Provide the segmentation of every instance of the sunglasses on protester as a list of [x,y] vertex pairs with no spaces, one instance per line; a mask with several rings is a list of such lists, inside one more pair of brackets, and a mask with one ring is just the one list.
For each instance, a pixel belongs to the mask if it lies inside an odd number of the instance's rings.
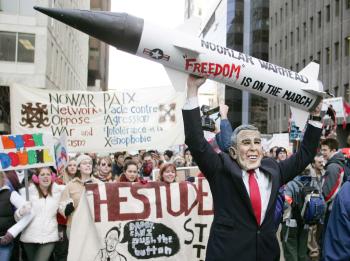
[[106,166],[111,167],[111,164],[109,162],[108,164],[104,162],[100,164],[100,165],[104,167],[104,166],[108,165]]

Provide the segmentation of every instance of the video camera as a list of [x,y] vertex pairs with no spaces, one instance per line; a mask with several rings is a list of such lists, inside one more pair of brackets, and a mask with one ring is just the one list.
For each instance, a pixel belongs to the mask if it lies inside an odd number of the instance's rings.
[[[215,121],[211,118],[209,117],[212,115],[219,112],[220,107],[219,106],[211,109],[208,105],[202,105],[201,110],[202,114],[201,121],[202,129],[207,131],[214,132],[215,130]],[[220,116],[220,114],[218,114],[218,117],[214,120],[217,120]]]

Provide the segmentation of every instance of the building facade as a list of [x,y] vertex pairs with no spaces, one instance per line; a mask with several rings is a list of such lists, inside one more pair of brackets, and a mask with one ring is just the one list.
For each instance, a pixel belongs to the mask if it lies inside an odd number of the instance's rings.
[[[297,72],[301,70],[311,61],[318,61],[320,64],[320,69],[319,80],[321,80],[324,86],[324,90],[332,93],[337,97],[343,97],[348,102],[350,102],[349,76],[350,68],[350,0],[270,0],[270,8],[269,23],[270,27],[269,40],[269,61],[273,63]],[[268,111],[268,133],[288,131],[289,107],[283,104],[270,100]],[[342,132],[342,128],[338,128],[338,135],[343,136],[350,131],[348,123],[347,129]]]
[[[207,40],[211,41],[235,50],[249,54],[257,58],[268,61],[268,42],[269,0],[256,0],[252,1],[246,0],[217,0],[214,4],[215,8],[207,10],[207,20],[203,19],[202,37]],[[229,86],[225,86],[222,91],[218,88],[220,98],[222,93],[224,96],[224,101],[230,108],[228,117],[234,128],[244,123],[251,123],[257,126],[263,133],[267,133],[267,99],[247,93]],[[196,15],[203,13],[206,2],[188,0],[186,3],[187,10],[186,14],[192,14]]]
[[[88,82],[87,82],[89,90],[93,89],[96,90],[100,90],[104,91],[108,90],[108,79],[109,57],[109,45],[96,39],[97,38],[89,37],[89,49],[88,72]],[[111,11],[111,0],[91,0],[90,5],[90,9],[96,11]]]
[[87,83],[88,51],[88,36],[68,26],[34,10],[33,6],[37,5],[46,7],[90,9],[90,0],[65,1],[61,0],[0,0],[0,92],[1,98],[0,103],[0,132],[9,132],[9,117],[1,115],[8,115],[9,107],[8,87],[15,83],[37,88],[44,88],[64,90],[82,90],[86,89]]

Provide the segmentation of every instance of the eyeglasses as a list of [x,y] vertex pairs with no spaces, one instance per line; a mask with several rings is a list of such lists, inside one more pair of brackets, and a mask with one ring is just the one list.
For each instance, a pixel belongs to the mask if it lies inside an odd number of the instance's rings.
[[107,164],[109,168],[110,166],[111,168],[111,164],[109,162],[108,164],[104,162],[100,164],[102,165],[101,166],[105,167]]

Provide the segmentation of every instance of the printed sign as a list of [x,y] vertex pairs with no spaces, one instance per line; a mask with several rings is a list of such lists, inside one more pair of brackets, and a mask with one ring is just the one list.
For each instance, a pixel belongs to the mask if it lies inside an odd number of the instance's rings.
[[90,184],[86,185],[87,192],[83,197],[74,215],[71,230],[68,260],[80,260],[93,261],[110,260],[122,260],[126,261],[141,260],[156,260],[163,261],[167,260],[192,261],[205,260],[206,247],[211,224],[213,217],[213,204],[208,182],[202,178],[198,178],[195,183],[184,182],[169,184],[158,182],[150,182],[146,184],[136,183],[110,183]]
[[62,173],[61,172],[68,164],[68,159],[67,144],[66,139],[67,141],[67,136],[63,133],[60,137],[58,142],[59,143],[55,144],[55,152],[56,166],[58,173]]
[[69,152],[109,152],[156,148],[161,149],[184,143],[183,124],[181,111],[185,98],[185,93],[178,93],[171,87],[155,87],[132,90],[119,90],[104,92],[94,92],[72,91],[63,92],[51,90],[36,89],[14,85],[11,89],[11,127],[13,132],[20,133],[41,131],[50,132],[54,136],[58,137],[64,133],[67,137],[67,145]]
[[54,142],[54,138],[50,135],[41,133],[32,133],[34,134],[10,135],[0,135],[0,170],[3,171],[21,169],[35,168],[47,166],[55,166]]
[[[337,119],[338,118],[344,118],[345,115],[344,112],[343,97],[338,97],[334,98],[324,99],[323,98],[322,111],[327,111],[328,107],[331,106],[335,110]],[[329,115],[326,114],[324,117],[325,119],[329,118]]]

